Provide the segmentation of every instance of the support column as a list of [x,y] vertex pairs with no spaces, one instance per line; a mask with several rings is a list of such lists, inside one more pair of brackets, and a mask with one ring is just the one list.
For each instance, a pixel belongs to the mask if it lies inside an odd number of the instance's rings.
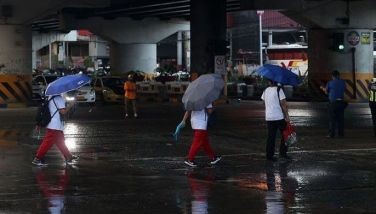
[[32,48],[31,44],[32,36],[30,27],[26,27],[18,25],[0,25],[0,97],[0,106],[6,106],[12,103],[27,103],[31,96],[30,88],[32,69]]
[[183,64],[183,33],[182,31],[178,31],[177,34],[177,64],[178,68],[181,68]]
[[111,46],[110,60],[113,70],[113,74],[121,74],[133,70],[139,70],[145,72],[152,72],[157,66],[157,44],[126,44],[112,43]]
[[225,55],[226,53],[226,0],[191,0],[191,72],[199,74],[210,73],[214,73],[214,55]]
[[190,31],[186,31],[184,34],[184,58],[185,66],[189,72],[191,69],[191,39],[190,35],[191,35]]
[[268,33],[268,47],[272,46],[273,44],[273,32],[269,30]]
[[[308,55],[309,61],[309,77],[310,85],[314,92],[319,93],[319,86],[327,83],[331,78],[331,73],[333,70],[337,70],[341,73],[341,78],[346,81],[346,85],[345,98],[349,100],[366,100],[368,97],[368,82],[373,76],[373,31],[370,29],[333,29],[329,30],[309,30],[309,51]],[[334,48],[338,48],[339,44],[343,38],[343,51],[339,50],[334,50]],[[352,51],[354,51],[354,58]]]

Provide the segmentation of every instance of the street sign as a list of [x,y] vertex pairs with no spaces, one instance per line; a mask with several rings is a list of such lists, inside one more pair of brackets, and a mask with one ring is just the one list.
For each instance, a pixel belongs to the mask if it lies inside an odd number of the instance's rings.
[[226,68],[226,57],[223,55],[216,55],[214,61],[215,59],[214,65],[215,63],[215,73],[219,74],[224,75],[227,73]]
[[257,10],[257,14],[260,16],[264,14],[264,11],[262,10]]

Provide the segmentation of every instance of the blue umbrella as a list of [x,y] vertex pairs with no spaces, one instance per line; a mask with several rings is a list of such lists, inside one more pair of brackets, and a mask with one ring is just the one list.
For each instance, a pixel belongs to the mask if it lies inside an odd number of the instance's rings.
[[75,90],[87,84],[91,81],[90,77],[89,77],[85,75],[68,75],[63,77],[62,77],[52,82],[48,85],[46,90],[45,95],[50,96],[59,95],[63,93]]
[[290,85],[295,86],[299,85],[301,81],[297,75],[291,71],[285,68],[278,66],[269,64],[265,64],[256,70],[260,75],[264,77],[279,83],[286,85]]

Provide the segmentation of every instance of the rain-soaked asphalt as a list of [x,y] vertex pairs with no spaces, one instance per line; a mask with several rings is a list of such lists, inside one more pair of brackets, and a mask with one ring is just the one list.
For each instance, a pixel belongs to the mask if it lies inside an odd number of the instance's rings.
[[[31,161],[39,142],[32,132],[35,108],[19,109],[0,109],[0,213],[185,213],[368,213],[376,213],[376,138],[372,136],[369,110],[366,104],[351,104],[346,113],[345,139],[325,139],[327,123],[326,105],[322,103],[290,103],[291,120],[296,124],[299,137],[299,144],[291,149],[292,161],[288,162],[281,160],[275,163],[267,163],[264,159],[264,152],[266,130],[263,115],[263,105],[258,101],[226,104],[218,106],[218,124],[211,132],[211,142],[216,151],[224,157],[216,167],[200,167],[191,170],[182,164],[189,146],[192,132],[189,127],[185,129],[179,142],[174,144],[170,135],[179,121],[183,113],[180,105],[147,103],[140,105],[140,118],[124,120],[122,116],[122,107],[118,105],[98,106],[91,114],[86,106],[80,106],[65,126],[66,142],[71,150],[81,156],[79,161],[74,167],[66,167],[60,154],[54,149],[49,152],[47,157],[48,167],[40,168],[31,165]],[[206,158],[202,155],[197,161],[202,164],[206,163]]]

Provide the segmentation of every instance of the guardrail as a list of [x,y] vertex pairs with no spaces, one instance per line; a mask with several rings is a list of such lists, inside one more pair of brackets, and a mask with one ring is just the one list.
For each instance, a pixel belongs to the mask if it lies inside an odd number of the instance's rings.
[[163,84],[160,82],[151,81],[147,81],[145,82],[138,82],[136,83],[137,91],[138,94],[140,99],[156,100],[165,100],[176,101],[183,95],[189,84],[189,82],[182,81],[166,82],[167,83]]

